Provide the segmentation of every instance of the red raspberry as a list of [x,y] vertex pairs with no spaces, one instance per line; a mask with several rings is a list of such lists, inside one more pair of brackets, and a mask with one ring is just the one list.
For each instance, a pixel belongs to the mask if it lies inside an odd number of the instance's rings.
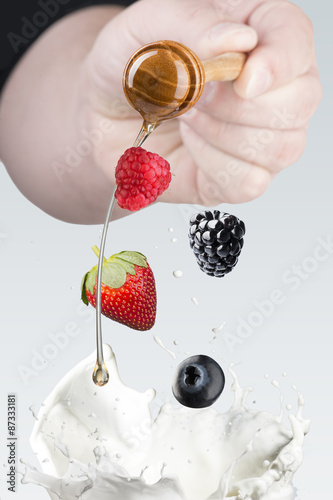
[[147,206],[155,201],[169,186],[171,179],[170,167],[169,163],[158,155],[147,151],[140,147],[133,147],[126,150],[119,160],[116,168],[115,175],[117,187],[115,196],[120,207],[132,211],[136,211]]

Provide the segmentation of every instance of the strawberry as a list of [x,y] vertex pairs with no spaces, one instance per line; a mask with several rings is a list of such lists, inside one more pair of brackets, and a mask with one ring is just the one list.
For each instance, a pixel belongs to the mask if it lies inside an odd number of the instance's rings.
[[141,209],[154,202],[169,186],[171,179],[170,166],[168,162],[155,153],[148,152],[140,147],[133,147],[126,150],[119,160],[116,168],[115,175],[117,187],[115,195],[120,208],[136,211]]
[[[103,315],[113,320],[136,330],[145,331],[151,329],[155,323],[156,313],[156,292],[154,276],[145,256],[139,252],[129,251],[123,251],[103,261],[101,292],[101,307]],[[95,265],[83,278],[81,288],[81,299],[86,305],[91,304],[96,308],[96,292],[98,265]],[[93,249],[97,256],[99,255],[99,250],[95,245]]]

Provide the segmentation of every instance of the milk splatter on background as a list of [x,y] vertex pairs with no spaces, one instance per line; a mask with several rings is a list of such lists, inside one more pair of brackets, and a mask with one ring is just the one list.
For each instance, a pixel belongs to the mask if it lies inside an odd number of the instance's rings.
[[[32,446],[42,466],[44,474],[27,466],[23,482],[43,485],[53,497],[68,500],[98,498],[104,500],[123,498],[134,500],[158,497],[170,500],[195,500],[232,498],[238,494],[238,498],[258,500],[285,500],[294,498],[292,479],[302,462],[304,437],[309,429],[309,421],[302,417],[304,398],[298,393],[298,412],[289,416],[289,428],[282,423],[282,406],[283,398],[281,393],[281,413],[277,416],[265,411],[250,410],[246,400],[251,389],[240,387],[234,368],[229,366],[235,400],[226,413],[220,413],[212,408],[198,410],[181,407],[175,410],[170,403],[162,405],[156,419],[152,418],[149,407],[155,395],[153,390],[140,393],[125,386],[120,379],[114,354],[111,348],[105,345],[105,359],[112,382],[97,390],[90,377],[95,363],[95,353],[75,367],[61,380],[46,400],[38,416],[31,439]],[[271,384],[279,388],[278,382],[274,379]]]

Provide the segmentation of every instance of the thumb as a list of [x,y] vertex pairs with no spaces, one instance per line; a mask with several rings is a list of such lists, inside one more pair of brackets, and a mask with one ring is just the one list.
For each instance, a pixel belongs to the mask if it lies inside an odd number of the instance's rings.
[[165,0],[141,0],[124,10],[108,23],[99,34],[89,55],[87,62],[90,74],[98,91],[106,100],[122,95],[122,75],[126,64],[132,54],[142,46],[148,43],[160,40],[171,40],[179,42],[185,45],[195,52],[200,59],[205,60],[216,56],[224,52],[235,51],[248,52],[256,46],[257,40],[257,34],[253,28],[244,24],[234,23],[224,20],[217,16],[214,6],[214,0],[194,0],[187,2],[176,0],[169,0],[166,5]]
[[258,46],[250,55],[240,76],[234,84],[235,91],[243,98],[252,98],[270,89],[284,85],[299,76],[307,72],[314,61],[314,52],[313,31],[311,22],[299,7],[289,2],[268,2],[262,4],[253,12],[248,21],[249,25],[255,28],[259,38]]

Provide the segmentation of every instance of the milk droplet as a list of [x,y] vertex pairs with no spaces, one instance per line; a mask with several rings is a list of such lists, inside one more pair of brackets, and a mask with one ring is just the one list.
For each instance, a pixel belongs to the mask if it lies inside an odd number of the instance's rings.
[[176,359],[176,357],[175,353],[167,348],[166,347],[163,343],[161,339],[158,336],[154,335],[153,337],[156,343],[161,347],[174,359]]
[[284,371],[282,374],[283,377],[286,377],[287,375],[286,371],[285,373]]
[[222,323],[218,326],[214,328],[212,328],[212,332],[216,335],[222,330],[225,324],[225,322]]
[[180,270],[176,270],[173,272],[173,276],[177,278],[181,278],[183,276],[183,272]]
[[173,233],[174,230],[173,227],[169,227],[168,230],[170,233]]
[[270,376],[266,373],[264,376],[265,379],[268,379],[269,377]]
[[175,238],[171,238],[171,242],[174,243],[175,243],[179,240],[178,239],[174,237]]
[[191,299],[194,304],[194,305],[198,306],[199,304],[198,299],[196,297],[192,297]]
[[286,408],[287,410],[291,410],[292,409],[292,405],[288,404],[287,403]]
[[173,343],[176,347],[177,346],[179,345],[179,341],[178,340],[174,340]]
[[32,404],[29,408],[29,409],[32,414],[33,417],[37,422],[38,418],[34,410],[34,408]]

